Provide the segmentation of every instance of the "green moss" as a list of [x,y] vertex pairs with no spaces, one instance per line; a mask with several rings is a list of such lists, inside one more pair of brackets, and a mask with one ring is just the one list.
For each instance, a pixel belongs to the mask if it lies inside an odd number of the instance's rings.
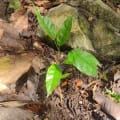
[[82,31],[86,34],[88,33],[89,29],[89,24],[87,20],[82,16],[80,14],[79,19],[79,26]]
[[21,8],[21,4],[19,0],[10,0],[9,4],[8,9],[12,9],[16,10]]
[[0,71],[6,70],[7,69],[11,66],[12,62],[10,58],[6,57],[1,57],[0,60]]
[[108,28],[106,24],[102,21],[99,21],[99,23],[98,21],[94,27],[94,30],[93,30],[95,38],[101,41],[102,42],[103,41],[104,43],[105,39],[108,43],[105,44],[111,44],[109,42],[114,40],[115,38],[115,36],[113,32],[109,29]]
[[101,1],[97,0],[94,2],[92,1],[94,0],[88,1],[88,0],[85,2],[86,1],[82,2],[81,0],[81,7],[82,7],[89,12],[95,16],[96,16],[96,18],[104,20],[106,22],[108,22],[115,26],[116,28],[120,29],[120,16],[119,16],[108,6]]
[[98,51],[100,53],[103,55],[108,55],[119,56],[120,54],[119,54],[120,52],[118,52],[119,50],[119,45],[120,43],[119,36],[117,36],[113,30],[109,27],[109,24],[108,24],[103,21],[97,21],[94,25],[93,30],[94,40],[93,42],[94,46]]

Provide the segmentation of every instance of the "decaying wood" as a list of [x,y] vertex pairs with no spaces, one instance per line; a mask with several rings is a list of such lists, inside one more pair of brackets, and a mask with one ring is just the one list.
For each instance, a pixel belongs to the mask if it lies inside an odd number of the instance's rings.
[[109,98],[107,96],[103,95],[100,93],[95,93],[94,95],[94,99],[99,105],[100,103],[101,108],[107,113],[113,117],[117,120],[120,120],[120,105],[117,103],[113,101]]

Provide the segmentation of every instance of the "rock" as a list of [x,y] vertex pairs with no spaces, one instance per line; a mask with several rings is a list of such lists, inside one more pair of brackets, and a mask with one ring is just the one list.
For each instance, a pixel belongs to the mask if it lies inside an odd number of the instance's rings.
[[[99,57],[100,56],[111,56],[114,58],[120,57],[120,48],[119,50],[120,44],[120,31],[119,33],[120,27],[120,15],[116,12],[110,7],[101,0],[76,0],[64,0],[65,3],[62,4],[49,10],[47,15],[51,18],[54,24],[58,27],[61,25],[68,15],[73,17],[73,23],[71,33],[71,35],[67,44],[69,46],[72,48],[82,48],[86,50],[91,50],[97,53]],[[38,35],[42,35],[42,31],[41,34]]]
[[79,6],[79,9],[83,9],[89,13],[90,13],[95,16],[99,19],[101,19],[107,22],[108,22],[117,28],[120,29],[120,17],[112,8],[107,5],[101,0],[66,0],[64,1],[72,6]]
[[[35,120],[34,115],[33,113],[25,110],[23,110],[19,108],[7,108],[1,107],[0,110],[0,120]],[[39,120],[41,119],[36,119]]]
[[80,28],[79,25],[79,18],[78,20],[79,15],[77,10],[75,8],[65,4],[62,4],[58,6],[51,9],[50,10],[48,13],[48,15],[52,20],[54,24],[55,24],[58,28],[60,24],[62,24],[67,17],[68,16],[72,16],[73,18],[73,23],[71,33],[71,35],[68,42],[68,45],[73,48],[83,48],[85,49],[94,51],[94,49],[90,40],[89,39]]
[[40,74],[40,70],[45,69],[45,60],[41,57],[38,56],[34,57],[34,58],[32,62],[32,66],[36,73],[39,74]]
[[21,54],[23,55],[19,55],[13,56],[14,55],[8,56],[6,56],[0,57],[0,93],[4,93],[5,92],[10,93],[10,90],[8,88],[9,85],[12,85],[16,83],[18,79],[30,69],[32,63],[31,62],[34,57],[34,55],[32,54]]
[[117,31],[115,32],[110,25],[110,24],[104,22],[100,20],[99,20],[95,22],[93,26],[93,35],[94,37],[93,44],[95,48],[100,55],[104,55],[118,57],[120,56],[120,34],[117,34]]

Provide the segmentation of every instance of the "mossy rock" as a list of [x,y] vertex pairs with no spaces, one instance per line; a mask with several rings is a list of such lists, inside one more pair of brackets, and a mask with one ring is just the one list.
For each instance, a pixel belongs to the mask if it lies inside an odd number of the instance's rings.
[[106,23],[100,20],[101,21],[96,21],[96,23],[94,25],[93,30],[93,34],[94,38],[93,43],[95,48],[98,52],[99,53],[102,55],[118,56],[120,56],[120,48],[119,50],[120,46],[120,37],[117,33],[113,31],[112,27],[111,27],[112,25]]
[[58,6],[51,9],[50,10],[48,13],[48,15],[52,20],[55,25],[59,28],[60,26],[64,21],[67,17],[68,16],[72,16],[73,20],[72,28],[71,33],[71,35],[67,44],[69,46],[72,48],[81,48],[94,51],[94,49],[90,40],[86,34],[84,33],[87,33],[87,27],[88,27],[87,25],[85,29],[84,25],[87,23],[83,22],[84,21],[83,19],[85,18],[81,18],[80,20],[79,15],[79,14],[77,10],[75,8],[65,4],[62,4]]

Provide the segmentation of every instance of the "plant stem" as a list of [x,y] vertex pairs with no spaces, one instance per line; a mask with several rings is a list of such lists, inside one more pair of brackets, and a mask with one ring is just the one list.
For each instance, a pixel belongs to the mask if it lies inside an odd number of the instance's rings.
[[61,53],[60,48],[55,41],[55,44],[57,48],[57,52],[56,63],[59,64],[60,64],[60,59]]
[[61,52],[59,46],[58,48],[57,58],[58,60],[58,64],[60,64],[60,60]]

